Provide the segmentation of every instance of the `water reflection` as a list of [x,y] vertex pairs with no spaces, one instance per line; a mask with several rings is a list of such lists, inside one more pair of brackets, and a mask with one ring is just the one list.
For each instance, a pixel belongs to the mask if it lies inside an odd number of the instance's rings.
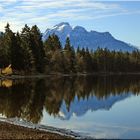
[[93,110],[91,111],[103,109],[108,110],[112,107],[114,103],[129,97],[132,95],[138,95],[140,92],[140,76],[98,76],[100,77],[94,76],[83,76],[79,77],[48,77],[44,79],[31,79],[9,80],[0,80],[0,113],[8,118],[15,117],[21,118],[34,123],[39,123],[43,116],[43,108],[45,108],[47,113],[61,119],[69,119],[74,114],[78,116],[84,115],[88,110]]
[[13,81],[8,79],[3,79],[5,80],[0,80],[0,87],[7,87],[7,88],[12,86]]

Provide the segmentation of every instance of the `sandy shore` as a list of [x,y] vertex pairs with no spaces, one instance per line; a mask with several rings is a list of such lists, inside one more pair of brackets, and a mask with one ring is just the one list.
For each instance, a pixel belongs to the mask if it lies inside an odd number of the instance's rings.
[[70,139],[70,137],[68,137],[57,134],[49,132],[42,131],[30,128],[28,128],[21,126],[16,125],[7,123],[8,122],[0,122],[0,139],[67,139],[65,138]]

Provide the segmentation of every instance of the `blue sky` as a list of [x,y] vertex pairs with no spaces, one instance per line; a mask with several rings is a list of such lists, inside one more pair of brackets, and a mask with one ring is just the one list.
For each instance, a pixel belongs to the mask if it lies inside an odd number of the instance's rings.
[[11,24],[11,28],[15,31],[20,30],[24,25],[26,23],[31,26],[32,25],[37,24],[43,33],[47,29],[60,22],[69,22],[73,26],[80,25],[84,27],[88,30],[94,30],[102,32],[108,31],[116,38],[138,46],[140,46],[140,1],[103,1],[97,0],[99,1],[89,0],[0,0],[0,31],[3,31],[6,23],[8,22]]

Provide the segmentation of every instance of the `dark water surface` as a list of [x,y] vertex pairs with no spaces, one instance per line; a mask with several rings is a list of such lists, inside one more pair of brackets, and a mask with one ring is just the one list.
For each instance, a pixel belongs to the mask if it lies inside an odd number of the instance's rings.
[[30,122],[62,128],[70,129],[83,134],[97,138],[140,138],[140,76],[80,76],[78,77],[50,77],[39,79],[34,79],[4,80],[0,80],[0,115],[9,118],[17,117]]

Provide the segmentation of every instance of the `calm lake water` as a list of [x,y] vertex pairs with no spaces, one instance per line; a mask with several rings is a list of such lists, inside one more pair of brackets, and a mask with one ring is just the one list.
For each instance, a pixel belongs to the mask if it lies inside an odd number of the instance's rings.
[[78,77],[50,77],[39,79],[0,80],[0,114],[8,118],[12,118],[17,117],[30,122],[35,123],[52,126],[60,128],[65,128],[70,129],[76,132],[79,132],[85,135],[90,136],[97,138],[140,138],[140,76],[80,76]]

